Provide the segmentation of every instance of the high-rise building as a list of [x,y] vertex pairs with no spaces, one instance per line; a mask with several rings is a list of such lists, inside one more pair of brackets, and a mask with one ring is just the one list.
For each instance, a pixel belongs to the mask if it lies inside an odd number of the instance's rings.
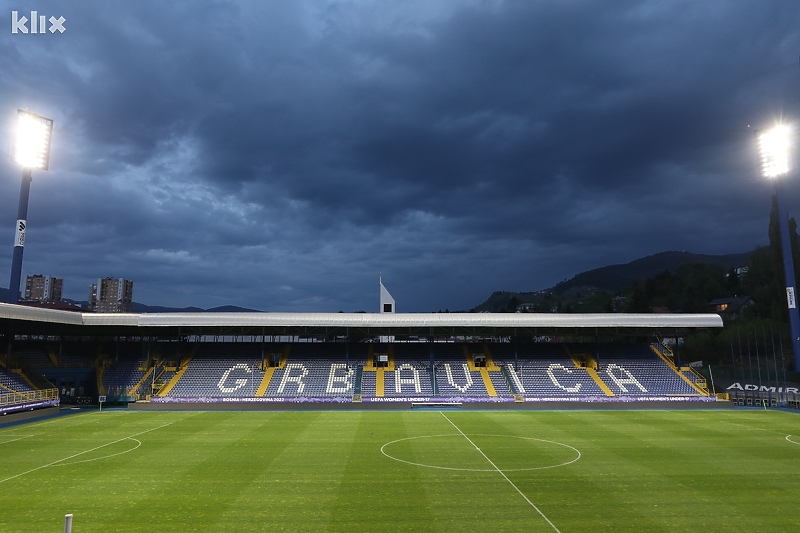
[[50,276],[46,276],[39,274],[34,275],[28,275],[26,279],[24,295],[24,299],[31,301],[54,302],[60,301],[62,296],[63,279]]
[[90,285],[89,294],[89,308],[94,311],[100,313],[126,313],[131,312],[132,299],[133,281],[122,279],[124,278],[112,278],[107,278],[98,279],[97,284]]

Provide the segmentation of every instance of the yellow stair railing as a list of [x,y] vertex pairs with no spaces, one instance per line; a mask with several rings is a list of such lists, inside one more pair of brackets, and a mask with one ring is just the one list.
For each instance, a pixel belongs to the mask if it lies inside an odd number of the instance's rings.
[[[611,397],[615,396],[614,392],[609,388],[601,378],[596,370],[598,366],[597,362],[591,354],[585,353],[581,354],[586,358],[586,366],[584,368],[593,380],[603,392],[606,396]],[[568,355],[570,357],[577,368],[581,368],[580,363],[580,359],[565,346],[564,348]]]
[[[705,378],[690,367],[681,367],[680,369],[675,365],[673,356],[669,350],[662,342],[657,345],[650,344],[651,350],[663,360],[667,364],[669,368],[679,376],[697,392],[704,396],[710,395]],[[688,371],[694,375],[695,381],[689,378],[684,372]]]
[[468,369],[471,371],[478,371],[481,375],[482,380],[489,396],[492,397],[496,397],[497,393],[488,372],[489,368],[500,370],[491,360],[491,356],[488,352],[488,347],[484,344],[483,350],[486,363],[486,367],[477,367],[474,362],[473,356],[467,344],[463,344],[463,350],[467,361]]
[[256,392],[256,396],[261,397],[265,395],[272,378],[277,367],[268,367],[265,371],[264,375],[262,379]]

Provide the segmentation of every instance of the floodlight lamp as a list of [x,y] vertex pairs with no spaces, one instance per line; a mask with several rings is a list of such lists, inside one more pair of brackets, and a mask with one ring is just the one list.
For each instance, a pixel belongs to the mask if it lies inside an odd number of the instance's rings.
[[12,159],[24,168],[31,169],[48,170],[49,164],[53,120],[18,108],[18,116],[16,137],[12,152]]
[[762,168],[762,172],[765,178],[773,179],[788,173],[790,169],[790,153],[792,130],[788,125],[780,124],[760,134],[758,139],[761,156]]

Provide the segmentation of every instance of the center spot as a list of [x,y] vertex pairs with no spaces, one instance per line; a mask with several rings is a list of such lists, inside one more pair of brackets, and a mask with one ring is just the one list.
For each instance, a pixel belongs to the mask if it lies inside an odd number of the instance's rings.
[[580,459],[581,453],[575,448],[563,443],[530,437],[478,434],[469,436],[469,440],[460,434],[410,437],[393,441],[382,445],[381,452],[388,458],[408,464],[423,467],[450,470],[484,472],[494,472],[498,469],[505,472],[538,470],[568,465]]

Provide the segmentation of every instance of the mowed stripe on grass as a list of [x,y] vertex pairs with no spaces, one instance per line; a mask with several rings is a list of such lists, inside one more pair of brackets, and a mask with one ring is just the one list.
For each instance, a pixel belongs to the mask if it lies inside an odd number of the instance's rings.
[[[786,437],[800,434],[800,416],[789,412],[716,410],[631,411],[474,411],[419,411],[94,412],[0,429],[0,478],[9,480],[0,485],[0,531],[30,531],[59,530],[65,513],[74,513],[75,531],[359,531],[370,530],[393,531],[677,531],[726,528],[742,530],[796,531],[800,526],[795,503],[800,491],[800,447]],[[389,448],[406,462],[389,459],[380,449],[393,441]],[[133,436],[142,444],[122,454]],[[438,464],[465,470],[430,468]],[[69,463],[71,455],[82,462]]]

